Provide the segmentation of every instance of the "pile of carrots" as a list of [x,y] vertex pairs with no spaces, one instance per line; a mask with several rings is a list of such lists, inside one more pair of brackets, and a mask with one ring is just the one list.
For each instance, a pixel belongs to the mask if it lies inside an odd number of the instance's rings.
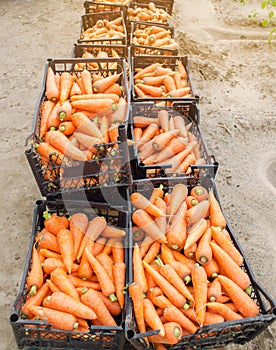
[[[159,334],[150,336],[145,340],[154,344],[176,344],[183,336],[195,333],[198,327],[256,316],[259,312],[258,306],[250,296],[251,288],[251,282],[249,276],[243,269],[243,257],[234,245],[226,227],[226,221],[219,204],[212,190],[208,191],[204,186],[196,185],[189,191],[186,185],[179,183],[174,185],[170,193],[166,193],[161,186],[153,189],[149,198],[138,192],[132,192],[130,199],[135,210],[132,215],[134,244],[132,257],[133,271],[133,280],[129,287],[129,292],[132,300],[137,326],[140,334],[152,330],[159,330]],[[166,347],[156,347],[161,350]]]
[[[187,71],[183,64],[181,60],[177,60],[177,66],[174,71],[171,67],[166,67],[159,62],[155,62],[145,67],[135,67],[135,73],[133,77],[134,81],[134,91],[137,98],[168,98],[173,100],[175,98],[184,98],[192,96],[191,85],[190,87]],[[162,102],[156,104],[162,104]]]
[[152,21],[154,22],[166,24],[171,17],[172,19],[171,15],[166,12],[163,8],[157,7],[156,6],[154,2],[149,2],[146,7],[142,7],[138,4],[135,8],[128,8],[127,13],[129,22],[130,21],[147,21],[151,22]]
[[186,125],[184,117],[180,114],[171,115],[169,111],[161,108],[158,112],[157,118],[138,116],[133,116],[133,131],[135,143],[138,150],[138,156],[144,165],[152,165],[157,164],[163,166],[169,166],[163,170],[167,173],[188,174],[192,171],[190,167],[193,164],[204,164],[205,160],[201,158],[200,149],[197,137],[190,130],[192,123]]
[[[84,30],[84,28],[82,31],[80,37],[81,40],[93,40],[116,39],[120,39],[125,38],[126,35],[121,16],[119,16],[119,17],[115,19],[110,21],[106,19],[101,20],[97,20],[95,24],[88,28]],[[89,16],[94,14],[89,14],[85,16]]]
[[58,329],[82,332],[89,332],[90,325],[118,326],[118,321],[125,303],[124,290],[126,282],[126,274],[125,251],[123,241],[126,234],[124,230],[107,223],[105,218],[97,216],[89,220],[86,214],[79,212],[73,214],[70,218],[44,212],[44,227],[37,235],[33,246],[31,263],[26,281],[28,292],[27,299],[22,307],[21,316],[30,320],[43,320],[52,325],[53,329]]
[[[148,25],[141,28],[136,28],[132,34],[131,45],[135,46],[135,51],[139,51],[142,55],[143,53],[150,54],[154,54],[156,55],[161,53],[160,49],[171,50],[178,50],[179,45],[173,37],[172,33],[170,28],[154,25]],[[148,48],[140,47],[138,46],[145,46]]]

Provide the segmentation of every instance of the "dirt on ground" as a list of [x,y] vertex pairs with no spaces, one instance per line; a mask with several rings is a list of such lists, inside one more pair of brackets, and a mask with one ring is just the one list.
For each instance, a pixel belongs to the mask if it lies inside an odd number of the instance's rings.
[[[216,178],[216,182],[224,212],[243,249],[258,282],[275,299],[276,273],[275,207],[276,191],[276,102],[276,66],[275,43],[267,44],[268,29],[248,20],[247,15],[260,7],[259,0],[247,1],[245,7],[235,0],[197,0],[191,1],[175,0],[172,23],[175,28],[181,54],[188,56],[193,87],[200,96],[201,127],[210,152],[215,155],[220,164]],[[2,198],[0,205],[2,227],[0,265],[0,350],[18,349],[9,322],[10,311],[19,289],[31,233],[34,204],[41,196],[25,156],[25,138],[31,131],[35,107],[42,85],[45,61],[49,58],[71,57],[72,46],[79,37],[81,17],[84,13],[83,0],[0,0],[1,77],[0,108],[2,124],[2,132],[0,153],[1,159],[0,175]],[[224,349],[275,350],[276,327],[275,323],[246,345],[229,345]]]

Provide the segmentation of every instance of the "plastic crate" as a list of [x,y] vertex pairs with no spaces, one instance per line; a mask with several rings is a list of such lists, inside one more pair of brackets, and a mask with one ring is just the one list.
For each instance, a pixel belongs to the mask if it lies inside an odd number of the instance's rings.
[[[81,16],[81,27],[79,43],[85,43],[107,45],[127,45],[127,34],[123,12],[113,11],[104,11],[106,12],[101,12],[89,13]],[[83,32],[90,28],[94,26],[98,20],[105,20],[110,21],[115,20],[120,17],[122,17],[122,21],[123,31],[124,36],[120,38],[111,38],[105,37],[97,39],[96,38],[86,39],[83,38]]]
[[[149,55],[171,56],[175,56],[178,55],[178,49],[171,49],[159,47],[155,47],[154,45],[150,46],[141,44],[142,45],[134,43],[134,36],[135,30],[143,30],[149,28],[152,24],[148,22],[138,21],[133,21],[131,24],[129,42],[130,40],[131,54],[132,56]],[[156,27],[159,27],[170,31],[171,35],[171,38],[175,40],[175,33],[174,28],[164,24],[157,23],[153,25]]]
[[[246,318],[236,321],[229,321],[199,328],[194,334],[183,336],[177,344],[167,347],[171,350],[195,349],[193,350],[220,348],[232,343],[240,344],[244,344],[248,342],[265,330],[276,318],[276,301],[260,286],[255,277],[244,253],[228,221],[227,222],[226,230],[227,229],[235,246],[243,256],[244,260],[242,267],[249,276],[251,282],[252,290],[250,294],[251,298],[256,302],[259,308],[259,313],[256,317]],[[134,181],[131,187],[130,193],[138,191],[148,198],[154,187],[158,187],[162,184],[165,193],[170,193],[174,185],[181,183],[185,184],[190,191],[196,185],[204,185],[208,190],[212,189],[219,202],[219,197],[214,180],[207,175],[199,180],[182,178],[183,179],[158,179],[140,180]],[[153,349],[153,346],[148,347],[144,337],[158,333],[158,331],[150,331],[144,334],[139,334],[130,297],[128,295],[129,301],[127,311],[126,324],[125,329],[127,338],[134,348],[139,349]],[[129,282],[133,281],[131,255],[130,253],[129,268]],[[132,242],[131,235],[129,235],[130,241],[129,245],[131,248]]]
[[152,103],[133,103],[131,107],[131,115],[129,123],[129,129],[128,133],[130,138],[134,140],[133,133],[133,118],[136,116],[142,116],[152,118],[153,120],[157,118],[160,110],[167,110],[169,117],[180,116],[184,119],[186,125],[191,124],[189,131],[195,135],[198,141],[198,143],[201,159],[204,160],[205,164],[196,164],[190,165],[189,173],[178,173],[167,170],[171,164],[164,164],[144,165],[140,158],[135,145],[131,146],[132,152],[130,156],[133,179],[183,176],[190,177],[198,177],[208,174],[212,177],[215,178],[219,165],[214,155],[211,155],[208,150],[201,128],[199,124],[200,118],[200,112],[197,104],[192,102],[185,103],[174,103],[172,107],[165,107],[157,106]]
[[93,13],[98,12],[113,11],[117,11],[123,12],[124,16],[125,17],[129,4],[124,4],[124,1],[118,1],[117,3],[111,2],[113,3],[106,1],[85,1],[83,5],[85,9],[85,14]]
[[[157,6],[159,6],[167,9],[165,10],[171,15],[173,11],[174,1],[175,0],[155,0],[154,3]],[[135,0],[136,5],[137,4],[140,4],[145,3],[145,0]]]
[[109,58],[114,58],[114,56],[112,56],[112,50],[113,50],[121,57],[119,58],[124,58],[128,61],[128,54],[127,47],[123,45],[109,45],[103,46],[105,45],[89,44],[84,44],[78,43],[73,45],[72,53],[72,57],[77,58],[82,58],[82,56],[85,52],[89,52],[90,53],[96,58],[98,53],[101,51],[103,51],[107,53]]
[[[164,105],[169,106],[174,102],[185,102],[190,101],[199,102],[199,95],[196,94],[194,90],[191,78],[191,74],[189,66],[189,62],[188,57],[184,56],[172,56],[144,55],[130,57],[132,58],[130,59],[131,67],[131,98],[132,102],[152,102],[159,103]],[[191,89],[191,93],[187,96],[181,97],[176,98],[176,97],[171,98],[165,97],[144,97],[142,98],[137,96],[134,90],[134,77],[136,68],[145,68],[150,65],[154,63],[160,63],[164,67],[172,68],[171,69],[176,72],[179,59],[181,61],[186,70],[188,75],[187,82]]]
[[[123,325],[125,320],[125,310],[123,309],[120,315],[114,317],[118,326],[116,327],[99,326],[89,325],[90,332],[67,331],[55,329],[47,321],[22,319],[21,314],[22,307],[28,295],[26,281],[31,264],[32,247],[35,242],[37,234],[43,229],[44,225],[43,212],[46,210],[51,213],[55,213],[61,216],[69,216],[75,213],[81,212],[86,214],[90,220],[96,216],[100,216],[105,218],[108,224],[124,229],[127,233],[124,239],[125,248],[127,248],[129,225],[128,210],[125,208],[112,207],[108,205],[81,201],[65,202],[56,202],[50,203],[45,201],[39,200],[35,206],[29,250],[27,256],[19,292],[12,307],[10,317],[10,323],[12,327],[17,344],[19,348],[30,347],[33,349],[52,349],[56,348],[65,349],[115,349],[124,349],[125,337]],[[125,249],[125,260],[128,267],[128,249]]]
[[[120,84],[124,89],[123,96],[129,102],[129,94],[126,80],[125,59],[108,59],[110,60],[95,59],[62,59],[48,60],[45,66],[45,71],[42,91],[38,100],[35,112],[31,135],[27,138],[27,147],[25,154],[28,160],[34,176],[36,180],[42,196],[46,196],[50,194],[61,194],[74,192],[76,196],[91,195],[90,200],[102,198],[102,192],[107,189],[117,191],[117,187],[125,186],[132,180],[128,177],[131,176],[130,166],[128,160],[128,152],[126,140],[126,127],[123,123],[118,126],[119,137],[117,142],[95,145],[97,151],[94,158],[85,162],[73,161],[66,159],[62,163],[51,157],[47,164],[42,164],[40,157],[36,151],[35,146],[42,141],[39,136],[41,112],[41,107],[46,98],[45,95],[46,77],[48,66],[52,67],[55,73],[60,74],[65,71],[78,76],[80,71],[75,69],[76,63],[83,63],[89,71],[89,63],[96,61],[99,65],[104,62],[107,68],[102,68],[98,71],[103,77],[109,74],[122,73]],[[109,69],[111,62],[116,62],[116,69]],[[129,111],[129,107],[127,102],[126,117],[126,123]]]

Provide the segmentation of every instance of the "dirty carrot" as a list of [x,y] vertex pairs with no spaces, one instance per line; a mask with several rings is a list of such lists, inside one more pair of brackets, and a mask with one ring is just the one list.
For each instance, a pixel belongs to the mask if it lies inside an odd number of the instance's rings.
[[34,295],[36,294],[38,289],[43,285],[43,272],[37,250],[35,246],[36,245],[33,245],[32,252],[32,258],[31,269],[28,275],[27,280],[27,284],[29,292],[30,295]]
[[192,270],[191,275],[192,273],[192,280],[194,289],[194,293],[195,305],[196,313],[200,326],[202,326],[204,322],[206,310],[207,296],[207,282],[208,284],[207,276],[206,272],[203,267],[198,264],[195,264],[195,266]]
[[211,242],[210,244],[215,258],[219,265],[223,270],[225,275],[230,278],[237,284],[238,284],[241,289],[245,290],[249,287],[251,283],[250,279],[248,275],[221,247],[215,243]]
[[85,305],[81,302],[62,292],[54,292],[54,293],[47,297],[43,300],[43,307],[46,307],[52,309],[57,310],[71,314],[77,317],[83,318],[89,320],[91,320],[96,319],[96,315],[92,309]]
[[92,309],[96,314],[98,319],[102,325],[109,326],[117,326],[117,325],[114,319],[107,308],[104,303],[101,299],[98,292],[93,290],[94,289],[90,289],[83,294],[82,294],[80,298],[82,303],[83,303]]
[[34,306],[34,305],[30,307],[30,309],[31,313],[38,317],[39,317],[39,319],[47,321],[49,324],[53,324],[56,327],[63,330],[72,330],[78,327],[77,320],[75,316],[61,311],[55,310],[49,308],[38,306]]
[[115,292],[116,292],[115,286],[112,280],[109,275],[105,269],[101,264],[93,255],[87,248],[85,250],[89,261],[96,275],[97,275],[98,281],[101,287],[103,295],[107,296],[112,300],[116,300]]

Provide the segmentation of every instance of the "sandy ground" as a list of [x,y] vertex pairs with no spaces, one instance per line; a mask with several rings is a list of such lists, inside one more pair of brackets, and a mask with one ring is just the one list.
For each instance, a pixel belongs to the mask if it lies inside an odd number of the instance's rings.
[[[220,163],[217,179],[217,185],[224,210],[244,250],[259,283],[275,298],[276,276],[275,272],[276,254],[275,228],[276,224],[275,208],[276,190],[276,144],[275,89],[276,67],[275,44],[268,45],[266,39],[269,31],[249,22],[245,17],[253,9],[259,9],[258,1],[248,1],[247,7],[241,7],[238,1],[226,0],[215,1],[205,0],[184,1],[176,0],[173,21],[181,48],[181,54],[189,56],[194,88],[200,95],[201,122],[208,147],[216,156]],[[30,239],[33,209],[36,200],[41,197],[24,154],[26,137],[31,129],[35,105],[41,88],[46,58],[70,57],[72,46],[79,36],[80,17],[83,13],[83,0],[65,0],[61,1],[47,0],[0,0],[1,75],[0,110],[2,123],[0,180],[2,192],[0,206],[2,224],[0,266],[0,350],[11,350],[17,348],[9,322],[9,313],[18,291]],[[243,346],[231,345],[226,349],[267,350],[275,349],[276,328],[274,324],[251,342]]]

